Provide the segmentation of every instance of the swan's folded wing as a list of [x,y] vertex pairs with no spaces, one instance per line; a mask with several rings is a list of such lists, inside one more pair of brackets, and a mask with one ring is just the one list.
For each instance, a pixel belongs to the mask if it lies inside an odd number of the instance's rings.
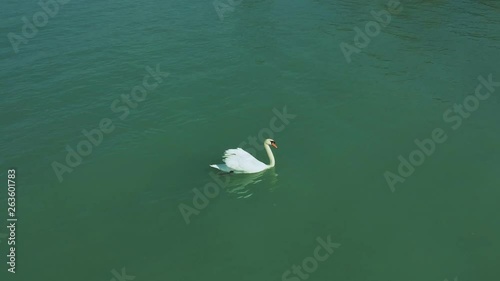
[[223,160],[227,166],[237,172],[248,172],[259,171],[263,169],[266,165],[258,160],[253,156],[251,154],[240,148],[235,149],[230,149],[226,150],[224,155]]

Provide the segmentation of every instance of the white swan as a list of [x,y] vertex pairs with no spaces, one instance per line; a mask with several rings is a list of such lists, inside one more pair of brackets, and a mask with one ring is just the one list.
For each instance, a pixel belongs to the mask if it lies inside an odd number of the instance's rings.
[[240,148],[234,149],[230,149],[226,150],[223,156],[223,160],[225,164],[213,164],[209,166],[229,173],[233,172],[236,173],[255,173],[260,172],[267,169],[275,166],[275,159],[270,147],[270,145],[277,148],[275,141],[271,139],[266,139],[264,142],[264,146],[270,160],[269,166],[261,162],[251,155],[251,154]]

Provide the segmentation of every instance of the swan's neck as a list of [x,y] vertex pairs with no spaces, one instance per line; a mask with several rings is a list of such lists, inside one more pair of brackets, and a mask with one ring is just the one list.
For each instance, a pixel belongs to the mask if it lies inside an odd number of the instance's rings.
[[270,160],[270,164],[267,166],[270,167],[270,168],[275,166],[275,159],[271,149],[269,145],[265,144],[264,145],[264,146]]

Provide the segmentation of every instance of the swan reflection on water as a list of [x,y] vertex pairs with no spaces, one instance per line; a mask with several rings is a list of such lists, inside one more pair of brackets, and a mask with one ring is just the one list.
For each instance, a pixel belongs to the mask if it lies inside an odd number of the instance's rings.
[[277,174],[274,169],[269,169],[262,172],[251,174],[247,174],[221,173],[217,174],[217,178],[218,176],[222,182],[227,182],[224,190],[231,195],[239,199],[245,199],[251,197],[255,191],[256,192],[259,187],[267,187],[268,191],[273,191],[278,187],[277,183],[278,181]]
[[[194,183],[190,186],[196,186],[199,192],[204,193],[204,187],[211,183],[217,185],[219,188],[218,197],[225,192],[231,197],[239,199],[243,199],[251,197],[255,192],[262,191],[273,191],[279,187],[277,175],[274,168],[272,168],[262,172],[251,174],[240,174],[220,172],[218,173],[210,172],[206,179],[201,182]],[[140,200],[145,204],[149,204],[158,203],[166,200],[187,201],[193,201],[193,188],[190,189],[183,187],[174,192],[169,193],[161,196],[153,191],[147,191],[142,194],[142,198]]]

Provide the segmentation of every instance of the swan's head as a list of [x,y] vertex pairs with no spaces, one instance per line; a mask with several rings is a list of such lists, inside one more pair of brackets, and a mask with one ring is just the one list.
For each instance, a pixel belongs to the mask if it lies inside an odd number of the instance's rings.
[[272,147],[278,148],[275,141],[272,139],[266,139],[264,143],[269,146],[274,146]]

